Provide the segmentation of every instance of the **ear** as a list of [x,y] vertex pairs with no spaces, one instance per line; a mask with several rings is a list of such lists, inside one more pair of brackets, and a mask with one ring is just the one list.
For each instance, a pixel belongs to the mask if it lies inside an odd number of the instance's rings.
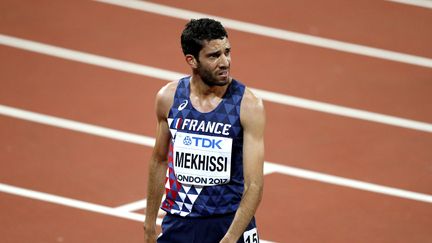
[[185,59],[188,64],[192,69],[196,69],[198,67],[197,62],[197,61],[193,55],[189,54],[188,53],[185,57]]

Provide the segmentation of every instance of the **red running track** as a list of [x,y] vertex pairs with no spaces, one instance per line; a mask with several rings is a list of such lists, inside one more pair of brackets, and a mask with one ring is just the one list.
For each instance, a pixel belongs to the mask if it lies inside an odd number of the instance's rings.
[[[233,47],[234,76],[255,88],[426,122],[432,122],[432,73],[432,69],[279,40],[228,29]],[[266,102],[268,121],[266,133],[266,160],[277,163],[420,193],[432,195],[432,137],[430,133],[370,122]],[[151,148],[0,115],[0,183],[79,200],[113,208],[145,198],[147,166]],[[428,203],[292,177],[277,172],[265,176],[265,195],[257,215],[261,239],[278,242],[431,242],[430,228],[432,221],[432,205]],[[152,137],[155,126],[153,96],[166,81],[153,78],[90,65],[0,45],[1,79],[0,104],[40,113]],[[188,72],[181,55],[178,38],[185,21],[178,19],[96,2],[39,1],[34,3],[1,1],[0,34],[184,73]],[[187,1],[157,1],[163,4],[268,26],[431,58],[432,33],[424,24],[432,22],[432,10],[388,2],[364,1],[330,1],[312,6],[284,1],[259,2],[250,0],[248,6],[232,1],[203,4]],[[1,236],[3,242],[142,242],[142,230],[139,222],[4,193],[0,193]]]

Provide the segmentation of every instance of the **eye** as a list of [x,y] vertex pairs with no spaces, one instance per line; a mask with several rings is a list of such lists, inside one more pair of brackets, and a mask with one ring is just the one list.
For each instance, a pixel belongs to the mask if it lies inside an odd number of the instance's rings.
[[221,54],[220,52],[216,52],[214,53],[210,53],[208,56],[209,59],[213,60],[219,58]]

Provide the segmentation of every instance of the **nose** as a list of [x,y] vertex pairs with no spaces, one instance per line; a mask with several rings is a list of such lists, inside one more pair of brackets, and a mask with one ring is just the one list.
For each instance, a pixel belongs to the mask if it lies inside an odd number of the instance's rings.
[[219,67],[223,67],[228,68],[230,63],[230,57],[228,55],[222,54],[220,58]]

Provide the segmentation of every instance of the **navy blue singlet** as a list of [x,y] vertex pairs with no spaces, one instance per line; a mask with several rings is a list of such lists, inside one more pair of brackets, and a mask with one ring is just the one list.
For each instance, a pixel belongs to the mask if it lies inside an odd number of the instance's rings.
[[162,204],[161,208],[171,214],[186,217],[202,217],[234,213],[238,209],[243,191],[243,131],[240,121],[240,106],[245,88],[243,84],[233,79],[220,103],[213,111],[206,113],[200,112],[193,107],[190,100],[190,77],[180,79],[175,94],[173,104],[169,112],[168,123],[172,138],[169,150],[168,168],[165,187],[166,191],[166,197]]

